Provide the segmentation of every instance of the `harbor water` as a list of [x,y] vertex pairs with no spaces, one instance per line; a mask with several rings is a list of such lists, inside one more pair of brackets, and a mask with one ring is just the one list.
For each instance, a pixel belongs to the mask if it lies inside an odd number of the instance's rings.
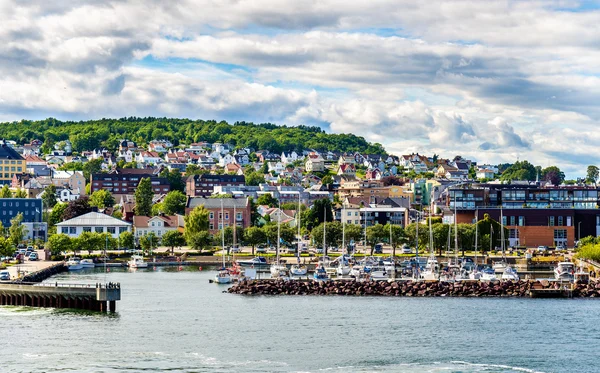
[[247,297],[223,293],[227,286],[208,283],[216,272],[194,268],[163,268],[131,271],[116,268],[107,274],[98,269],[77,273],[65,273],[46,280],[77,283],[120,282],[123,294],[115,315],[69,310],[0,307],[0,332],[2,342],[0,372],[136,372],[147,371],[202,372],[530,372],[599,372],[595,358],[600,337],[600,299],[446,298],[407,298],[312,296]]

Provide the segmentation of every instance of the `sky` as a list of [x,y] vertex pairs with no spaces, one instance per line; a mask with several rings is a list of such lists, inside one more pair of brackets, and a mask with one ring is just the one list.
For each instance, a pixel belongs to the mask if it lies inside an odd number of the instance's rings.
[[588,164],[600,165],[600,153],[595,149],[600,140],[600,1],[361,0],[204,0],[86,1],[0,0],[0,121],[54,117],[65,120],[81,120],[107,117],[154,116],[314,125],[335,133],[352,133],[382,144],[393,154],[419,153],[447,157],[458,155],[484,163],[500,163],[526,159],[540,166],[558,165],[570,178],[584,175]]

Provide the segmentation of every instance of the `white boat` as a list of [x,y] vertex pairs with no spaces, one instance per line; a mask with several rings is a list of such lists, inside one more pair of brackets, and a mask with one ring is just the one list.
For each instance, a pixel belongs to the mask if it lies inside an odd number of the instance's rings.
[[315,271],[313,277],[315,281],[324,281],[329,280],[329,277],[324,267],[322,266],[320,266],[315,269]]
[[65,265],[69,271],[80,270],[84,268],[79,259],[74,257],[72,258],[70,258],[65,264]]
[[475,234],[475,253],[473,266],[469,272],[468,273],[468,278],[471,280],[480,280],[482,273],[479,271],[478,266],[478,213],[478,209],[476,209],[475,216],[475,225],[476,229]]
[[[280,246],[281,238],[280,234],[281,226],[281,214],[278,214],[277,233],[276,259],[276,260],[270,267],[271,278],[289,278],[289,271],[286,265],[282,264],[280,260]],[[281,211],[281,204],[279,201],[279,211]]]
[[519,281],[519,277],[516,271],[509,265],[507,265],[504,270],[501,277],[502,280],[515,281]]
[[498,280],[496,276],[495,272],[492,268],[488,267],[487,267],[481,272],[480,281],[496,281]]
[[432,253],[429,257],[426,264],[425,268],[420,274],[420,278],[424,280],[438,280],[439,278],[439,264],[435,255]]
[[369,274],[369,278],[372,280],[377,281],[385,281],[389,280],[390,276],[390,273],[386,271],[387,270],[383,267],[377,266],[379,267],[374,267]]
[[223,206],[223,202],[221,199],[221,209],[220,220],[222,244],[222,266],[218,273],[215,276],[215,283],[220,284],[228,284],[232,282],[231,273],[226,269],[225,260],[225,248],[224,229],[225,225],[223,223],[224,211]]
[[303,276],[307,275],[308,271],[307,267],[301,264],[295,264],[297,265],[292,265],[290,269],[290,274],[293,276]]
[[146,268],[148,267],[148,263],[144,261],[143,257],[140,255],[132,255],[131,259],[128,262],[129,269],[130,268]]
[[224,268],[221,268],[217,274],[215,276],[215,282],[219,284],[227,284],[231,283],[231,276],[228,270]]
[[507,267],[509,267],[509,266],[506,260],[505,251],[505,244],[503,218],[503,211],[501,206],[500,213],[500,218],[501,230],[500,234],[501,236],[501,242],[502,260],[497,262],[493,262],[492,269],[497,273],[504,273]]
[[557,280],[564,281],[572,281],[574,277],[575,267],[574,263],[570,262],[559,262],[554,270],[555,279]]
[[320,259],[321,261],[315,270],[313,277],[315,281],[322,281],[329,280],[329,275],[326,269],[328,265],[329,259],[325,256],[326,240],[326,209],[324,209],[323,230],[323,248],[324,248],[322,257]]
[[301,214],[300,215],[301,210],[301,206],[300,199],[301,195],[299,192],[298,197],[298,206],[296,214],[297,218],[297,222],[296,223],[298,228],[297,237],[297,248],[296,252],[297,258],[297,264],[292,265],[289,270],[292,276],[305,276],[308,272],[308,268],[304,265],[300,263],[301,243],[302,236],[301,235],[301,224],[300,220]]
[[255,258],[244,260],[237,260],[237,262],[241,267],[264,268],[268,267],[269,265],[266,258],[262,257],[253,257]]
[[95,264],[92,259],[82,259],[80,262],[83,268],[95,268]]
[[493,262],[492,269],[497,273],[503,273],[507,267],[507,263],[506,262],[502,260],[502,261]]

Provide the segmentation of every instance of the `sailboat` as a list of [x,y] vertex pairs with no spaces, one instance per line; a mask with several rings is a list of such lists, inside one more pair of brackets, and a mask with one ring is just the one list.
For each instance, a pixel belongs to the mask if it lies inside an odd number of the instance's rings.
[[500,213],[501,212],[500,216],[501,232],[500,231],[501,242],[502,260],[494,262],[492,267],[496,273],[503,273],[507,266],[506,259],[505,260],[504,241],[504,236],[503,215],[503,211],[501,207]]
[[342,255],[338,259],[338,266],[336,270],[337,276],[348,276],[351,271],[351,267],[350,267],[346,257],[345,232],[345,217],[344,219],[345,211],[345,206],[342,211]]
[[324,208],[323,233],[323,251],[321,264],[316,267],[313,277],[315,281],[321,281],[328,280],[329,276],[325,267],[326,263],[325,264],[326,258],[326,207]]
[[481,277],[481,272],[479,272],[478,265],[478,216],[478,211],[476,210],[475,224],[476,228],[475,235],[475,249],[474,264],[473,268],[470,272],[469,275],[469,279],[474,280],[479,280]]
[[[430,256],[428,257],[425,269],[421,274],[421,278],[425,280],[439,280],[439,264],[435,255],[433,245],[433,235],[431,213],[431,208],[430,206],[429,227],[429,244]],[[417,225],[418,228],[418,222]]]
[[299,192],[298,198],[297,221],[297,229],[298,227],[297,234],[297,264],[292,265],[290,269],[291,275],[296,276],[302,276],[307,275],[308,271],[306,265],[300,264],[301,238],[301,230],[300,221],[301,209],[301,205],[300,201],[301,193]]
[[236,207],[234,204],[234,210],[233,215],[234,219],[233,232],[233,243],[231,251],[233,256],[232,261],[232,267],[228,268],[228,270],[231,276],[239,281],[243,276],[243,270],[240,266],[235,259],[235,254],[239,249],[237,245],[237,234]]
[[[505,240],[504,235],[503,218],[501,218],[501,244],[502,252],[504,267],[501,278],[502,280],[513,281],[518,281],[519,277],[516,271],[511,265],[507,263],[505,252]],[[501,217],[502,215],[502,209],[501,211]]]
[[283,264],[280,263],[280,244],[281,240],[280,236],[281,222],[281,202],[279,202],[278,222],[277,231],[277,235],[276,258],[276,262],[271,265],[270,270],[271,276],[274,278],[289,278],[288,268]]
[[220,216],[221,224],[222,248],[222,266],[219,270],[215,277],[215,282],[218,284],[228,284],[232,282],[231,276],[229,272],[226,267],[225,258],[225,250],[224,227],[225,229],[224,221],[224,217],[223,202],[221,199],[221,212]]

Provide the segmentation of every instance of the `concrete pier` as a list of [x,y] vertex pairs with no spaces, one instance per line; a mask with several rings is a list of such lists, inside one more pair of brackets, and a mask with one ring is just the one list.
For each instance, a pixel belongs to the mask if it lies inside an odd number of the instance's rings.
[[100,284],[60,284],[56,283],[52,285],[12,284],[0,284],[0,305],[5,305],[39,307],[69,308],[103,312],[116,312],[116,301],[120,300],[120,284],[116,283]]

